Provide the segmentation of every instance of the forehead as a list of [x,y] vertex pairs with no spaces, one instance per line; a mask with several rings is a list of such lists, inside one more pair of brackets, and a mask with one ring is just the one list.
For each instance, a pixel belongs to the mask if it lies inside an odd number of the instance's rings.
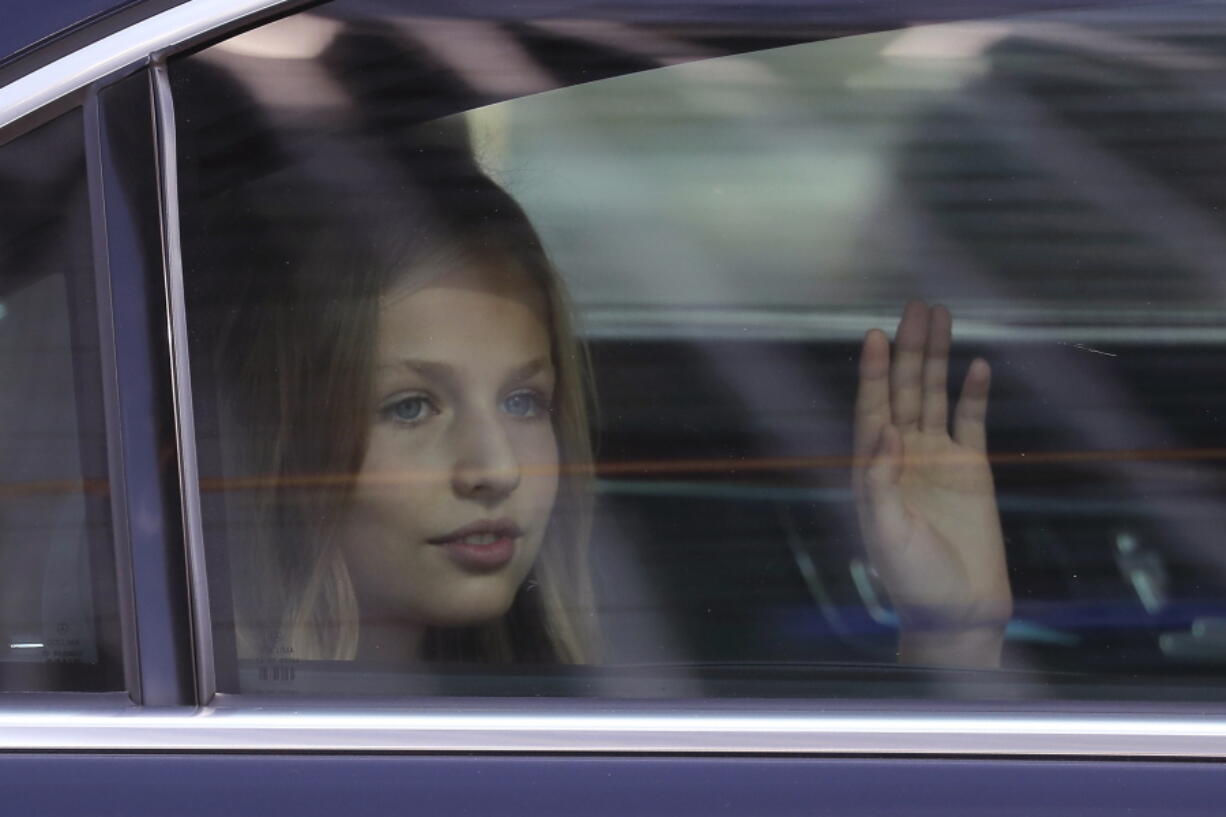
[[380,299],[377,357],[383,360],[391,357],[443,355],[456,351],[494,357],[504,353],[517,357],[524,353],[540,354],[548,352],[551,345],[547,301],[539,285],[526,273],[508,264],[492,262],[469,262],[414,278],[425,283],[395,287]]

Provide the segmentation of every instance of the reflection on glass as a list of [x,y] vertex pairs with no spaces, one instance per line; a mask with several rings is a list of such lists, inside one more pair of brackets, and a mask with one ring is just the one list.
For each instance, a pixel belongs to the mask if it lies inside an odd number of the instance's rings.
[[[1217,672],[1224,567],[1210,545],[1222,514],[1216,354],[1223,337],[1215,192],[1183,169],[1215,166],[1226,123],[1205,83],[1223,68],[1169,32],[1205,25],[1205,8],[1167,6],[910,29],[707,59],[525,97],[438,119],[484,95],[525,93],[566,74],[519,29],[399,17],[387,32],[322,14],[310,53],[222,46],[176,65],[193,350],[212,577],[240,660],[237,688],[627,694],[963,694],[947,674],[894,670],[897,658],[930,668],[994,667],[1003,649],[1007,672],[957,677],[1020,694],[1063,694],[1052,669],[1098,678]],[[551,37],[628,37],[627,30],[540,22]],[[891,348],[881,327],[909,300]],[[1168,127],[1173,102],[1197,138]]]
[[102,421],[100,356],[91,254],[81,114],[75,110],[0,147],[0,186],[8,193],[0,204],[0,691],[92,691],[120,689],[117,623],[113,615],[115,590],[108,502],[106,443]]

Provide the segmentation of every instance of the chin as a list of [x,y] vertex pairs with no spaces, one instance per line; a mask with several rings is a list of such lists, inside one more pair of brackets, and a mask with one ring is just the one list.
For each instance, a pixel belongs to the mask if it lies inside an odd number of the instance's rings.
[[430,611],[425,617],[430,626],[451,628],[477,626],[490,623],[506,615],[514,600],[514,592],[498,593],[497,598],[486,598],[474,601],[470,604],[449,605],[444,608]]

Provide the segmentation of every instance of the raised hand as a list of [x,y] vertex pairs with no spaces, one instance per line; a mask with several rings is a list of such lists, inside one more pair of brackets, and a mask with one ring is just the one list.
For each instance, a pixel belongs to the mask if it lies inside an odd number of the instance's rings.
[[887,589],[900,620],[900,661],[949,666],[997,666],[1005,628],[1013,606],[1005,563],[1004,548],[991,471],[986,456],[985,422],[991,373],[983,358],[971,363],[953,413],[952,436],[948,414],[947,376],[952,320],[946,308],[912,301],[906,307],[896,333],[892,359],[889,341],[880,329],[868,331],[861,354],[859,387],[855,411],[853,484],[861,528],[869,555]]

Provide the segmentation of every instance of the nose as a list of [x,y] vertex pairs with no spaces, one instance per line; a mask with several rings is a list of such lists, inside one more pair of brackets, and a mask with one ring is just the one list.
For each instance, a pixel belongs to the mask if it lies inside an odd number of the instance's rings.
[[510,494],[520,485],[521,473],[519,459],[505,428],[497,417],[479,417],[468,416],[462,424],[459,450],[452,474],[452,487],[457,496],[492,505]]

